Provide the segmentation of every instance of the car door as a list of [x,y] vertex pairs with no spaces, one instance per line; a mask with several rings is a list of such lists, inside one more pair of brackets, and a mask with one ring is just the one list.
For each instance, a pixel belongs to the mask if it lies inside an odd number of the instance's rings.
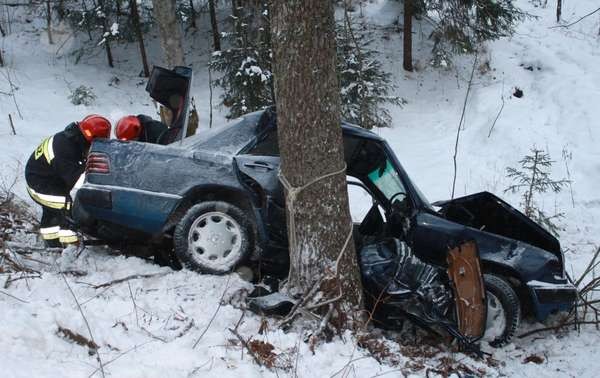
[[245,186],[254,193],[255,199],[259,204],[259,211],[265,227],[262,231],[269,240],[281,247],[287,247],[287,232],[285,210],[285,200],[283,188],[278,177],[280,162],[276,129],[259,137],[256,143],[241,154],[235,157],[235,163]]

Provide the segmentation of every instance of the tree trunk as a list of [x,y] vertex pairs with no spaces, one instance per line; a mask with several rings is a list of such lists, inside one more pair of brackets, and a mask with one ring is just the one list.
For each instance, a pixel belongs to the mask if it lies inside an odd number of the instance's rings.
[[403,37],[403,68],[407,71],[413,71],[412,56],[412,19],[414,10],[413,9],[413,0],[404,0],[404,14]]
[[214,50],[217,51],[221,51],[220,35],[219,33],[217,20],[214,0],[209,0],[208,2],[212,29],[213,39]]
[[145,48],[144,41],[139,18],[139,14],[137,6],[137,1],[135,0],[130,1],[131,9],[131,15],[134,27],[137,35],[143,67],[144,76],[149,77],[150,72]]
[[49,44],[54,44],[53,40],[51,27],[52,21],[52,11],[51,7],[50,0],[46,0],[46,14],[47,28],[47,32]]
[[[107,24],[107,16],[104,0],[98,0],[98,4],[102,11],[105,15],[102,24],[102,34],[104,39],[104,43],[109,67],[114,67],[113,58],[109,40],[106,36],[109,31]],[[94,8],[96,8],[96,5],[94,1]]]
[[305,293],[315,285],[319,286],[324,296],[321,300],[333,299],[342,293],[337,314],[342,322],[353,315],[360,305],[361,284],[351,231],[352,227],[349,209],[340,116],[341,108],[338,77],[336,71],[336,56],[333,2],[318,0],[294,0],[284,1],[272,0],[271,5],[271,29],[274,48],[274,71],[282,181],[286,180],[294,188],[309,185],[295,194],[286,187],[288,232],[290,243],[290,266],[288,289],[293,293]]
[[197,18],[197,14],[195,9],[194,6],[193,0],[189,0],[190,11],[191,15],[191,19],[190,26],[195,29],[197,29],[196,18]]
[[176,16],[176,0],[153,0],[153,10],[154,16],[159,26],[160,36],[162,49],[165,56],[165,63],[167,67],[172,68],[172,67],[185,64],[184,60],[182,32]]
[[560,20],[562,12],[562,0],[557,0],[556,18],[556,21],[557,23],[561,21]]

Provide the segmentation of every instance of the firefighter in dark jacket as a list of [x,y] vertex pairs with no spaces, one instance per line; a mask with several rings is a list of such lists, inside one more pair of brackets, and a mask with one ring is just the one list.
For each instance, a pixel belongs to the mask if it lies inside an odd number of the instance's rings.
[[164,123],[155,120],[150,117],[143,115],[130,115],[121,118],[118,122],[115,130],[116,138],[120,140],[135,141],[158,144],[164,144],[161,137],[165,134],[168,128]]
[[89,115],[80,122],[75,122],[68,125],[65,130],[47,138],[38,146],[29,159],[25,169],[25,175],[29,194],[33,200],[42,206],[43,212],[40,224],[40,232],[47,246],[54,247],[77,243],[78,239],[77,234],[71,230],[66,221],[66,216],[71,207],[69,193],[85,170],[85,161],[92,141],[96,138],[109,138],[111,130],[110,120],[98,115]]

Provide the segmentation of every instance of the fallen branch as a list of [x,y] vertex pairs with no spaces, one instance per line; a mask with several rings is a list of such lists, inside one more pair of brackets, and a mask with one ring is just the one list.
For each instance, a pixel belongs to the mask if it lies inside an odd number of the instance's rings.
[[91,288],[98,289],[118,284],[132,280],[136,279],[140,279],[164,276],[171,273],[169,272],[162,272],[164,273],[144,274],[137,274],[118,279],[101,284],[95,285],[91,284],[87,284],[93,287]]
[[29,302],[12,295],[1,290],[0,289],[0,294],[3,294],[14,299],[23,303],[29,303]]
[[505,101],[503,93],[504,93],[504,80],[503,82],[501,96],[502,104],[496,116],[490,129],[488,134],[488,138],[490,137],[493,130],[505,106]]
[[6,241],[5,244],[6,247],[20,254],[26,254],[34,252],[49,252],[62,253],[64,248],[54,248],[36,247],[21,243],[9,241]]
[[[87,319],[84,313],[76,296],[63,273],[61,275],[68,289],[76,303],[80,313],[83,319],[86,326],[92,342],[96,345],[91,328]],[[105,378],[105,374],[103,365],[102,360],[100,356],[100,353],[96,353],[96,358],[99,364],[99,368],[101,372],[102,377]]]
[[232,333],[232,334],[236,336],[242,345],[248,352],[253,358],[256,363],[260,366],[265,366],[262,362],[254,352],[249,346],[247,341],[235,330],[230,328],[227,329]]
[[77,344],[89,348],[88,352],[90,356],[96,354],[99,348],[99,346],[93,341],[88,339],[82,335],[78,333],[66,328],[59,325],[56,333],[59,336],[76,343]]
[[557,331],[561,329],[569,326],[592,325],[598,326],[600,323],[600,321],[572,321],[570,322],[562,323],[555,326],[545,327],[540,328],[529,331],[518,336],[518,338],[524,338],[531,335],[547,331]]
[[578,23],[584,19],[600,11],[600,8],[598,8],[581,17],[577,20],[568,24],[564,25],[559,25],[550,27],[550,29],[559,28],[568,28]]
[[230,281],[231,275],[229,275],[226,284],[226,286],[222,294],[217,307],[213,315],[209,321],[205,328],[193,345],[194,350],[202,338],[206,333],[210,327],[212,323],[216,317],[221,307],[226,293],[229,287],[229,283]]

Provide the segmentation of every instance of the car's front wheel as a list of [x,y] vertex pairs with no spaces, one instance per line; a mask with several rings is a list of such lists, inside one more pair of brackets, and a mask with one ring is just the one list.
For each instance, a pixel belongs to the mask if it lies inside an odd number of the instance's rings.
[[486,328],[482,339],[487,342],[493,347],[500,347],[507,344],[515,334],[519,324],[521,316],[520,303],[517,295],[508,282],[500,277],[489,274],[484,274],[484,281],[486,290],[487,304],[487,311]]
[[181,263],[188,269],[203,273],[216,274],[225,274],[230,272],[247,259],[251,252],[254,242],[252,225],[246,214],[236,206],[225,202],[213,201],[198,204],[190,208],[176,226],[174,234],[174,250]]

